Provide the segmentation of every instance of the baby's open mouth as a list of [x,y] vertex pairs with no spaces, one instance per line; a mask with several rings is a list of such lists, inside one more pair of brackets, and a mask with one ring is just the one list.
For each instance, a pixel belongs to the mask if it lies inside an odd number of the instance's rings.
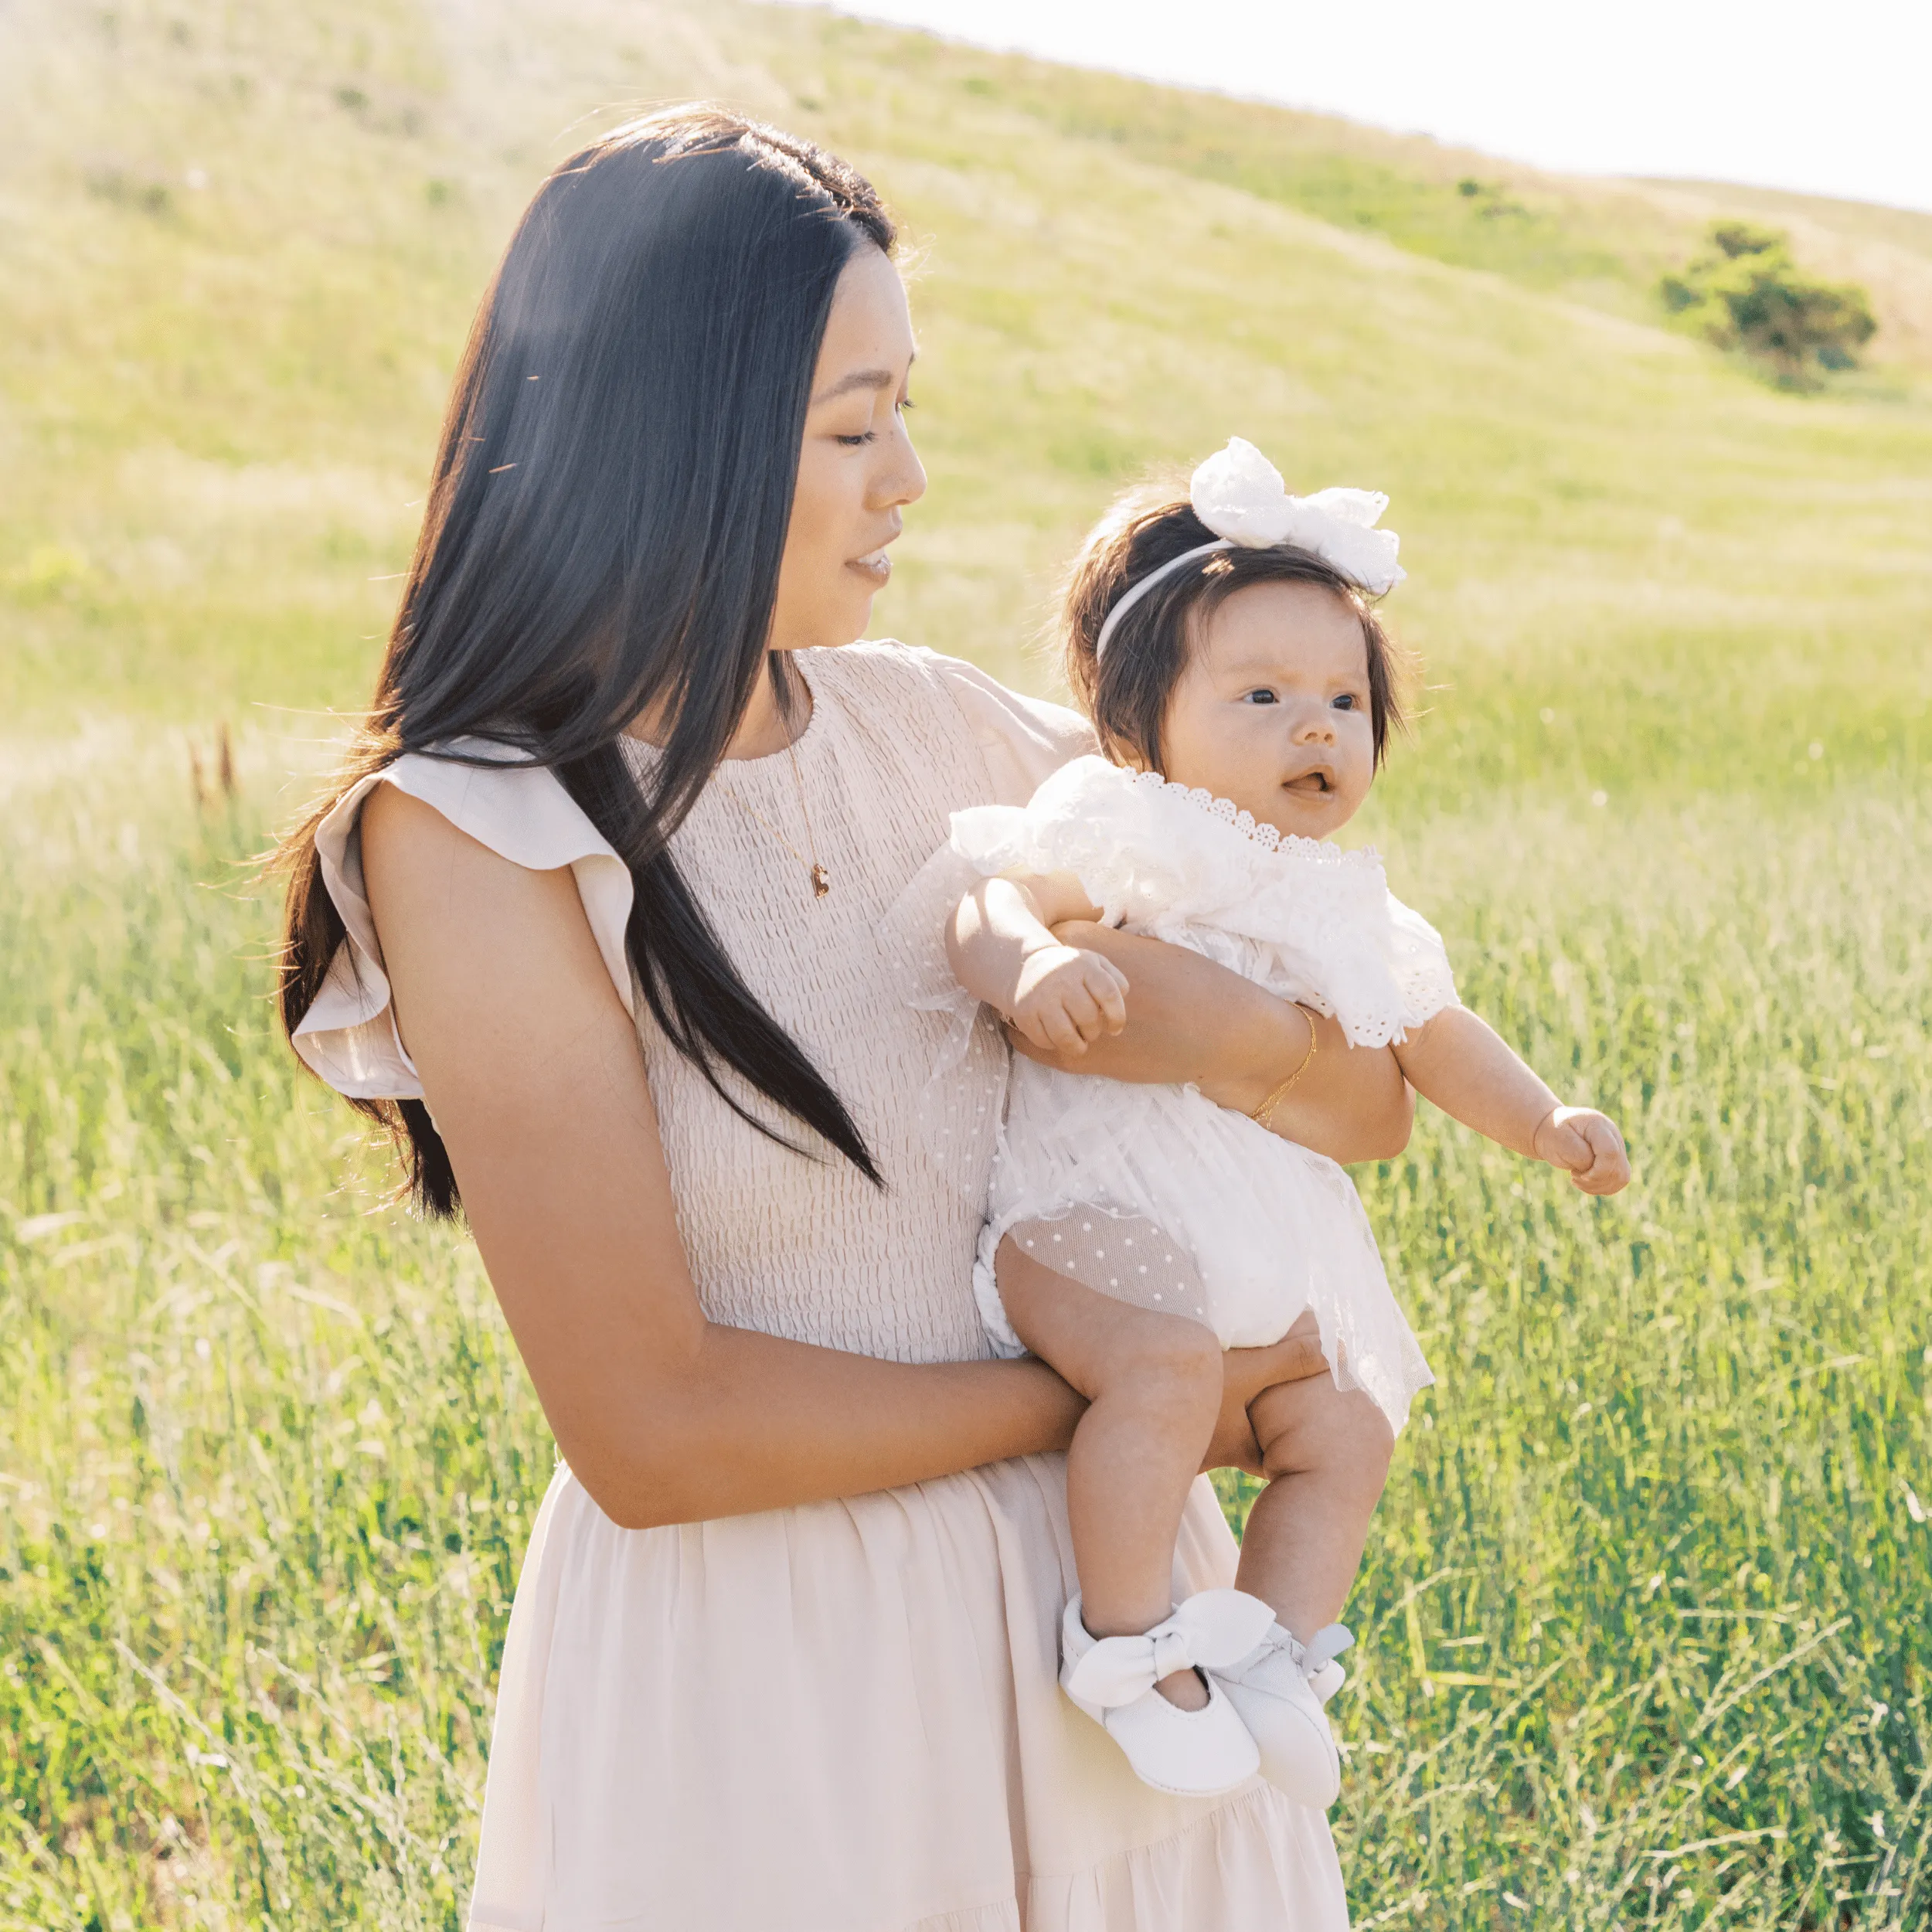
[[1284,789],[1306,795],[1325,795],[1333,789],[1332,777],[1326,767],[1316,767],[1285,782]]

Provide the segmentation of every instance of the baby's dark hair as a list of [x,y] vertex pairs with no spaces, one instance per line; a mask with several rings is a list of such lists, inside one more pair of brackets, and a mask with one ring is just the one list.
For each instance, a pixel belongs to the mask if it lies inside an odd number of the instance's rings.
[[1157,484],[1124,494],[1095,528],[1073,563],[1063,594],[1061,623],[1066,679],[1110,757],[1155,770],[1162,770],[1162,731],[1168,707],[1200,625],[1233,592],[1261,582],[1301,582],[1328,588],[1359,614],[1366,654],[1374,762],[1383,764],[1389,733],[1406,725],[1402,689],[1408,666],[1362,589],[1320,556],[1291,545],[1221,550],[1174,572],[1138,600],[1116,626],[1103,658],[1094,648],[1107,614],[1132,587],[1170,560],[1216,539],[1183,495]]

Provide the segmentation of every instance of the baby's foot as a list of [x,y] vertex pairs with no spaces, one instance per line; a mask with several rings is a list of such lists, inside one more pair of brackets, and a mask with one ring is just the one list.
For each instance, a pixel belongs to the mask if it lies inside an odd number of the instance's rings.
[[1256,1744],[1213,1675],[1202,1675],[1206,1701],[1199,1709],[1184,1709],[1155,1688],[1160,1679],[1198,1666],[1206,1671],[1250,1653],[1273,1618],[1265,1604],[1236,1590],[1201,1592],[1145,1634],[1097,1639],[1085,1629],[1077,1595],[1068,1605],[1063,1620],[1061,1682],[1073,1703],[1103,1726],[1121,1748],[1138,1777],[1153,1787],[1176,1796],[1212,1796],[1233,1789],[1254,1774],[1260,1760]]
[[1270,1627],[1257,1647],[1232,1665],[1210,1669],[1258,1746],[1262,1775],[1294,1802],[1325,1810],[1339,1794],[1339,1758],[1322,1706],[1345,1680],[1335,1656],[1354,1641],[1344,1626],[1328,1625],[1304,1647],[1277,1621]]

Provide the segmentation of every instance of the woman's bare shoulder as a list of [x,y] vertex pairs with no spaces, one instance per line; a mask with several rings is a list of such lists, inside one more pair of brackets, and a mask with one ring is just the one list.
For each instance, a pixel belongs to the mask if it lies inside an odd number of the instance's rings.
[[367,893],[387,971],[398,992],[398,1022],[413,1051],[432,1005],[445,1025],[462,1014],[474,1026],[490,1029],[539,1026],[562,1006],[616,1005],[615,989],[600,952],[577,881],[568,866],[538,869],[524,866],[478,838],[427,802],[393,786],[378,787],[364,811],[362,856]]
[[418,755],[398,760],[360,797],[358,817],[327,842],[337,857],[330,889],[353,897],[362,886],[386,951],[389,927],[400,920],[435,930],[495,927],[499,944],[525,943],[528,921],[564,927],[575,937],[587,931],[621,1004],[632,1005],[625,936],[634,889],[629,869],[551,770],[540,766]]

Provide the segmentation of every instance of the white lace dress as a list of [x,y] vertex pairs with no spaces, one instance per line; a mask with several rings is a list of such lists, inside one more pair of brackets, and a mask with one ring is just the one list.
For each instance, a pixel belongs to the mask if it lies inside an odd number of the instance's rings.
[[[479,1932],[1338,1932],[1348,1918],[1328,1824],[1257,1782],[1218,1801],[1177,1801],[1140,1784],[1107,1736],[1066,1702],[1056,1683],[1057,1617],[1073,1580],[1061,1458],[1042,1455],[909,1488],[727,1520],[635,1531],[617,1528],[560,1467],[532,1529],[502,1662],[470,1924]],[[986,1355],[971,1281],[1006,1055],[990,1022],[967,1022],[951,1090],[973,1126],[936,1159],[920,1131],[917,1097],[951,1020],[898,997],[903,964],[877,940],[878,923],[964,806],[1019,801],[1090,740],[1071,714],[1015,696],[965,665],[893,645],[799,654],[815,707],[796,752],[831,896],[815,901],[801,866],[758,823],[791,826],[799,807],[785,757],[723,765],[674,841],[673,852],[745,978],[845,1097],[890,1183],[881,1194],[842,1162],[811,1162],[756,1135],[667,1045],[634,994],[624,949],[629,874],[553,777],[406,757],[382,775],[519,864],[570,869],[614,985],[635,1015],[694,1278],[711,1319],[886,1359],[932,1362]],[[310,1065],[345,1093],[413,1097],[421,1090],[398,1039],[362,879],[356,822],[366,785],[344,801],[318,837],[326,883],[350,932],[298,1041]],[[1236,1550],[1205,1481],[1192,1496],[1175,1563],[1175,1596],[1231,1583]]]
[[[1325,1353],[1339,1386],[1366,1390],[1400,1432],[1415,1393],[1434,1379],[1393,1294],[1359,1196],[1343,1168],[1182,1087],[1120,1083],[1017,1060],[1011,1078],[975,1286],[994,1349],[1008,1356],[1024,1352],[999,1301],[992,1259],[1007,1233],[1060,1271],[1124,1300],[1203,1321],[1226,1348],[1272,1343],[1307,1309],[1317,1315]],[[1431,926],[1392,896],[1377,855],[1281,834],[1223,801],[1087,755],[1057,770],[1023,808],[995,805],[955,813],[948,843],[916,879],[888,923],[941,924],[934,905],[952,903],[962,882],[1009,871],[1074,873],[1108,923],[1197,951],[1277,993],[1338,1019],[1352,1046],[1384,1047],[1457,998],[1445,950]],[[942,1117],[968,1029],[964,995],[931,984],[930,959],[914,998],[930,1005],[937,990],[959,1021],[931,1096]]]

